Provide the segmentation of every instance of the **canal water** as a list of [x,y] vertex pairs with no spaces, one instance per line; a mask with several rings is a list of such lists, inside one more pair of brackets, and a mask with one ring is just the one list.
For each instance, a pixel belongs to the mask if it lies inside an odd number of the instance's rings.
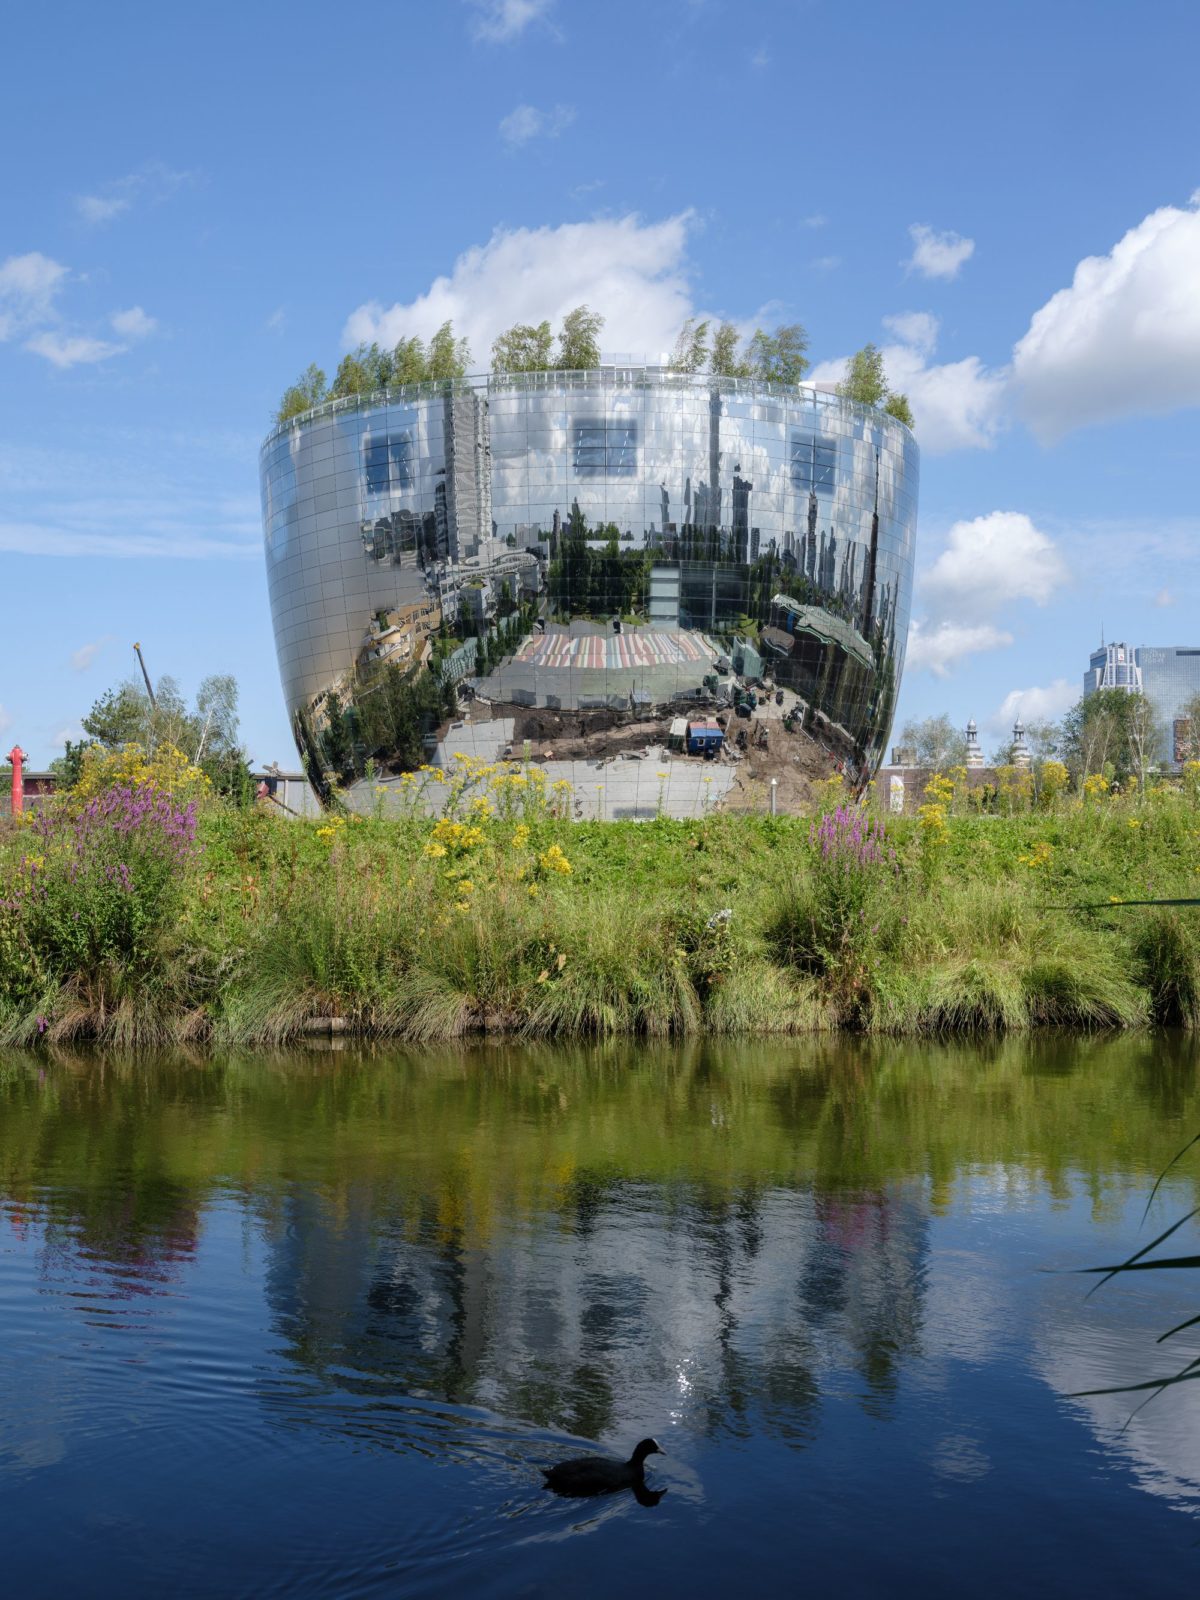
[[[1200,1146],[1173,1170],[1142,1224],[1153,1179],[1200,1125],[1200,1069],[1192,1043],[1150,1037],[1005,1043],[981,1048],[803,1043],[311,1053],[141,1058],[0,1055],[0,1574],[9,1596],[708,1595],[1189,1595],[1200,1593],[1200,1384],[1181,1383],[1133,1414],[1142,1395],[1079,1397],[1078,1392],[1173,1373],[1200,1353],[1198,1328],[1156,1346],[1157,1336],[1200,1310],[1200,1272],[1136,1272],[1100,1287],[1074,1270],[1123,1258],[1197,1203]],[[623,1456],[647,1433],[663,1444],[646,1477],[661,1497],[561,1500],[541,1489],[540,1466],[590,1449]],[[1196,1253],[1194,1223],[1166,1247]]]

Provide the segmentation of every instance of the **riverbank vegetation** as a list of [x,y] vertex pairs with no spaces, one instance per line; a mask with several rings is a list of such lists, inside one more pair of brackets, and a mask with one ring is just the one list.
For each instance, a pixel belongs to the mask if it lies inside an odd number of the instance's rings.
[[1000,1034],[1050,1025],[1098,1030],[1200,1023],[1200,907],[1133,903],[1192,899],[1200,882],[1200,766],[1187,768],[1182,783],[1116,797],[1098,774],[1070,794],[1065,773],[1044,772],[1036,800],[1027,775],[1010,771],[985,810],[958,772],[934,778],[918,816],[893,818],[854,804],[833,782],[812,817],[709,816],[628,824],[573,822],[570,790],[547,783],[539,768],[459,763],[441,816],[427,816],[428,770],[401,780],[401,812],[362,817],[337,809],[315,824],[217,799],[207,776],[167,749],[151,760],[135,748],[86,751],[77,789],[0,834],[0,1043],[86,1039],[145,1044],[192,1038],[237,1044],[285,1043],[320,1030],[434,1042],[477,1032],[551,1038],[824,1032],[909,1035]]

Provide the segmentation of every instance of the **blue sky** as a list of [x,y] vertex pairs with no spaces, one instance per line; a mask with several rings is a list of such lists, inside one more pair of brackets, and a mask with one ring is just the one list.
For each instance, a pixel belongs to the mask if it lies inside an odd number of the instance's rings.
[[923,453],[915,631],[898,716],[974,716],[992,744],[1018,704],[1027,720],[1067,709],[1100,630],[1133,643],[1196,643],[1200,373],[1200,139],[1194,106],[1200,13],[1190,0],[1009,3],[704,0],[440,0],[440,4],[246,4],[180,8],[136,4],[9,8],[0,73],[0,133],[7,156],[0,224],[0,737],[47,763],[102,689],[130,673],[137,638],[155,675],[171,672],[189,692],[213,670],[238,676],[246,744],[255,761],[294,760],[274,657],[260,547],[256,452],[281,389],[313,358],[329,370],[359,334],[427,333],[448,314],[471,337],[479,367],[498,328],[586,301],[606,316],[605,349],[656,353],[688,313],[806,324],[820,376],[869,338],[887,348],[891,380],[911,394]]

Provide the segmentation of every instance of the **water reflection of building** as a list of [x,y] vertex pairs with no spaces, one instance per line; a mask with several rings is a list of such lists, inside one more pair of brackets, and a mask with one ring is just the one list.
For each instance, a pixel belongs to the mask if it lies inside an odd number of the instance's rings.
[[290,1199],[273,1232],[267,1296],[294,1359],[334,1383],[377,1396],[414,1390],[589,1434],[643,1428],[645,1417],[689,1413],[703,1428],[734,1427],[751,1411],[791,1436],[821,1394],[824,1373],[849,1366],[860,1371],[868,1404],[884,1403],[893,1390],[897,1363],[918,1341],[927,1232],[926,1202],[919,1182],[846,1195],[777,1188],[725,1191],[610,1181],[580,1173],[550,1213],[493,1217],[487,1236],[475,1236],[451,1195],[408,1197],[404,1227],[375,1213],[368,1190],[354,1188],[337,1214],[301,1194]]
[[655,567],[677,570],[679,604],[667,624],[729,637],[742,626],[778,628],[777,596],[828,615],[824,649],[849,652],[844,662],[798,673],[815,697],[833,684],[836,703],[813,702],[812,711],[843,728],[848,750],[870,767],[882,754],[902,671],[914,559],[918,456],[912,436],[896,419],[817,389],[702,377],[622,365],[587,373],[535,373],[426,384],[333,402],[277,428],[262,447],[261,470],[269,590],[284,692],[293,713],[310,708],[335,684],[350,702],[361,689],[355,676],[373,616],[436,603],[449,632],[494,626],[464,593],[482,584],[499,591],[502,554],[519,550],[534,560],[539,578],[521,586],[547,619],[649,614]]

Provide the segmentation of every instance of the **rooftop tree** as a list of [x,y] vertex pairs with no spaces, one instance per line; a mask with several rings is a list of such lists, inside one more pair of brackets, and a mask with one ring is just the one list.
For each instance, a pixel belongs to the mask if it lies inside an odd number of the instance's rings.
[[297,382],[284,391],[276,416],[276,422],[283,422],[320,404],[326,397],[326,376],[323,370],[311,363]]
[[852,357],[845,377],[838,387],[839,395],[858,403],[882,409],[911,428],[913,424],[913,415],[906,395],[889,389],[886,376],[882,352],[872,343],[868,343]]
[[592,370],[600,365],[599,334],[605,320],[600,314],[592,312],[585,304],[574,309],[565,316],[560,330],[556,364],[563,370]]
[[549,370],[552,364],[553,338],[550,322],[544,319],[539,325],[518,324],[500,334],[492,344],[492,370],[496,373],[513,373]]

